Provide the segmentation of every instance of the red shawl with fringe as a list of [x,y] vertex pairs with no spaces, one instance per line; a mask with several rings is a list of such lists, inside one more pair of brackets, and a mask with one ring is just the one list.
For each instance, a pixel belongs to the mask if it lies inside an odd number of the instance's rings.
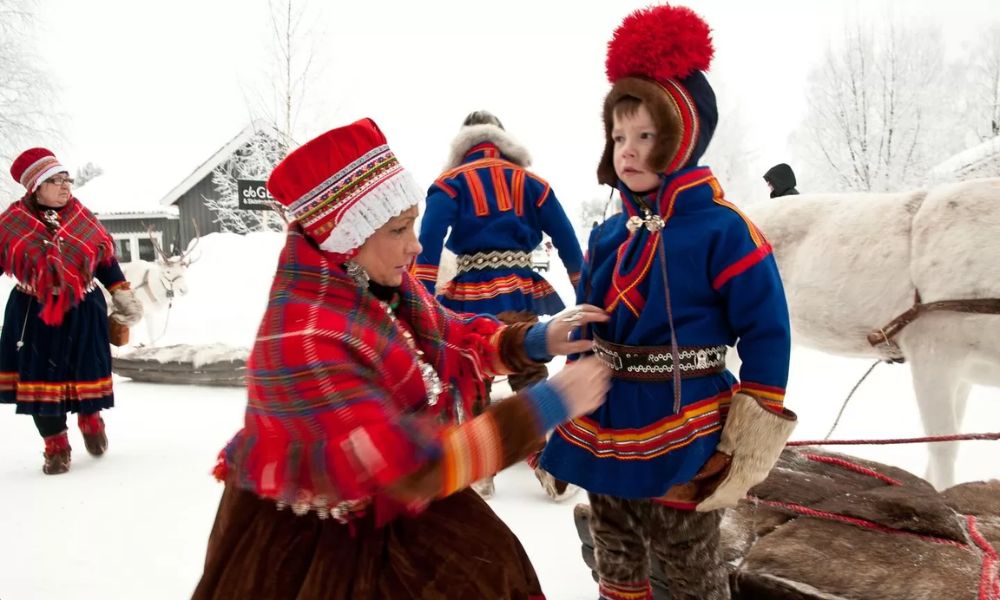
[[114,245],[111,237],[94,215],[74,197],[63,208],[57,211],[59,223],[56,229],[49,229],[42,220],[43,216],[30,208],[25,197],[8,207],[0,216],[0,269],[31,289],[42,306],[40,316],[43,322],[53,326],[61,324],[64,314],[82,300],[99,264],[109,264],[114,258]]
[[[348,276],[334,256],[321,251],[296,228],[291,229],[282,252],[266,309],[247,368],[248,402],[244,426],[221,454],[216,476],[268,498],[292,504],[332,507],[341,502],[371,498],[400,478],[413,473],[441,454],[441,436],[460,404],[467,414],[483,393],[483,375],[507,373],[496,348],[503,326],[490,317],[455,314],[440,306],[415,279],[405,273],[396,315],[401,325],[389,318],[385,306]],[[447,388],[430,407],[414,353],[402,333],[405,325]]]

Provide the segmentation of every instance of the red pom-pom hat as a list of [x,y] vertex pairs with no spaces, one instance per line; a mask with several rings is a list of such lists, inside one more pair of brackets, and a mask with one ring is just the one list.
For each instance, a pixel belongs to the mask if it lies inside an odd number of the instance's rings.
[[606,146],[598,170],[599,182],[613,185],[618,181],[613,166],[613,144],[611,137],[614,105],[624,97],[636,97],[645,104],[658,128],[657,146],[650,156],[651,168],[667,174],[695,163],[708,146],[717,121],[717,111],[714,94],[702,72],[709,68],[714,54],[710,27],[695,13],[687,7],[662,5],[637,10],[626,17],[609,42],[606,63],[607,76],[613,86],[605,100],[604,111]]

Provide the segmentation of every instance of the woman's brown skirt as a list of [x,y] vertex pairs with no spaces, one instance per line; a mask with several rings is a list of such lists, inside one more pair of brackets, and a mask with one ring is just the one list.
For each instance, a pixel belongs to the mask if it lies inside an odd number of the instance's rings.
[[204,574],[192,597],[196,600],[219,599],[348,599],[352,600],[439,599],[543,599],[539,581],[519,540],[476,493],[469,489],[434,503],[418,516],[398,518],[382,528],[376,528],[371,514],[345,526],[331,519],[321,520],[313,513],[298,517],[287,509],[278,512],[274,503],[227,484],[208,544]]

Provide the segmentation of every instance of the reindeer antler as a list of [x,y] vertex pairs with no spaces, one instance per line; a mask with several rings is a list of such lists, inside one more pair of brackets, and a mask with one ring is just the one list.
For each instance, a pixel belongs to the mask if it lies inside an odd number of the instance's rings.
[[156,253],[160,258],[161,262],[167,263],[169,259],[163,250],[155,235],[154,236],[155,230],[153,226],[149,225],[147,228],[147,232]]
[[189,265],[199,259],[200,255],[193,258],[189,258],[192,252],[197,246],[200,239],[200,231],[196,220],[192,217],[191,221],[195,232],[193,243],[187,250],[181,252],[180,257],[180,261],[185,264]]

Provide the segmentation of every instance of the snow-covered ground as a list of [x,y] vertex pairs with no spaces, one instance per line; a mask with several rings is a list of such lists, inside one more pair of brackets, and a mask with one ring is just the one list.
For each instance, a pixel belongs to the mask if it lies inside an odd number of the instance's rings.
[[[122,380],[116,383],[116,408],[105,413],[110,439],[109,454],[98,460],[87,455],[75,423],[70,427],[75,459],[70,473],[52,478],[41,474],[41,443],[29,418],[14,415],[12,407],[0,407],[0,600],[178,599],[188,597],[200,576],[205,546],[222,488],[209,475],[217,452],[240,425],[245,402],[242,390],[145,384]],[[234,235],[212,234],[201,241],[202,258],[189,269],[189,294],[175,302],[162,343],[250,345],[262,312],[281,240],[277,234]],[[597,589],[582,561],[572,519],[572,505],[586,499],[582,494],[559,505],[547,500],[529,469],[520,464],[499,475],[492,506],[519,536],[536,567],[548,597],[555,600],[595,599]],[[801,416],[796,439],[816,439],[826,433],[848,391],[869,366],[866,360],[842,359],[798,347],[793,353],[792,373],[788,388],[788,405]],[[922,436],[907,366],[884,365],[877,367],[849,405],[835,437],[849,438]],[[957,476],[962,481],[998,478],[997,447],[993,442],[967,442],[961,446]],[[973,388],[963,429],[966,433],[1000,429],[1000,388]],[[922,473],[927,459],[923,446],[855,446],[843,450]],[[568,300],[570,283],[554,254],[549,279]]]

